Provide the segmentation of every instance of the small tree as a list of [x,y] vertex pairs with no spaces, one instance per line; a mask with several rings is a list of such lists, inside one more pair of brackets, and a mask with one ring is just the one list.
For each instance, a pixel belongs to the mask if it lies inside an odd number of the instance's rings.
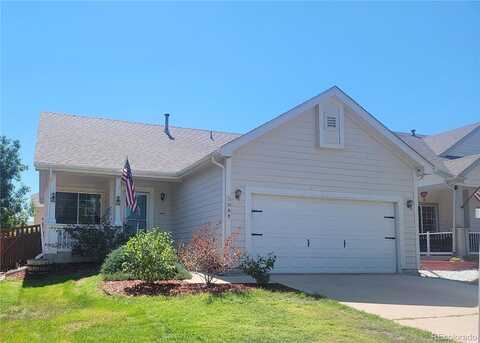
[[239,233],[238,229],[234,231],[224,240],[223,249],[218,244],[222,241],[217,239],[213,229],[212,231],[210,224],[205,224],[198,229],[193,235],[191,240],[187,244],[180,247],[178,253],[180,260],[188,270],[201,273],[202,277],[207,285],[210,286],[215,275],[226,272],[237,265],[241,256],[241,250],[235,246],[235,241]]
[[0,136],[0,228],[6,228],[25,224],[32,213],[31,204],[26,200],[26,196],[30,189],[21,183],[21,173],[27,170],[27,166],[23,164],[20,158],[20,144],[18,140],[11,140],[4,136]]

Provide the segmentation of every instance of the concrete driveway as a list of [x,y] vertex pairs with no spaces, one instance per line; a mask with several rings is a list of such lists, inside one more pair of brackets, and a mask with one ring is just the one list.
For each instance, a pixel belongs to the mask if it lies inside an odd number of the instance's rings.
[[455,340],[469,342],[477,342],[478,333],[477,286],[456,281],[426,278],[410,275],[393,274],[389,275],[361,274],[351,275],[321,274],[277,274],[272,276],[272,281],[284,284],[293,288],[313,294],[319,294],[335,299],[348,306],[392,320],[402,324],[426,330],[435,334],[448,336]]

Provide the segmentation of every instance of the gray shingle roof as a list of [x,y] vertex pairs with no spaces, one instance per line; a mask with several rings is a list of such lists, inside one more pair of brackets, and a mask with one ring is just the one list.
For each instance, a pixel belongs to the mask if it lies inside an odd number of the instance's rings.
[[458,176],[466,169],[480,158],[480,155],[471,155],[460,158],[454,159],[445,158],[437,155],[431,147],[431,145],[427,143],[427,139],[432,136],[420,135],[412,136],[410,133],[396,132],[397,137],[398,136],[406,143],[415,150],[421,154],[428,160],[437,167],[438,170],[452,175],[453,176]]
[[137,175],[146,174],[176,174],[210,154],[224,144],[236,138],[240,134],[213,131],[213,140],[210,139],[210,131],[170,126],[170,131],[175,139],[171,140],[164,134],[164,125],[143,124],[117,120],[53,113],[41,113],[34,160],[37,167],[51,165],[108,170],[120,172],[127,156]]
[[394,133],[399,137],[408,145],[419,153],[423,156],[434,165],[439,170],[445,173],[449,173],[449,171],[443,163],[444,159],[436,155],[434,151],[427,145],[424,139],[427,136],[419,135],[413,136],[409,133],[398,132]]
[[424,138],[425,141],[428,145],[435,153],[435,154],[440,155],[446,151],[463,138],[477,128],[480,127],[480,122],[472,124],[463,127],[451,130],[437,134],[428,136]]
[[471,155],[460,158],[450,160],[446,160],[444,163],[452,175],[456,175],[457,176],[461,174],[469,167],[479,159],[480,159],[480,155]]

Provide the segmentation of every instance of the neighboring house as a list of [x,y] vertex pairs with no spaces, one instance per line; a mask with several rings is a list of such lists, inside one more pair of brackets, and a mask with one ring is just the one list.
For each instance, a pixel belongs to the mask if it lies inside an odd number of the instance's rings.
[[[62,229],[65,224],[100,224],[106,216],[116,225],[126,224],[133,230],[157,226],[171,231],[176,241],[186,241],[201,224],[210,223],[217,228],[218,237],[222,239],[235,229],[240,229],[239,245],[252,255],[274,252],[278,257],[275,272],[354,272],[391,273],[417,269],[419,265],[417,181],[423,174],[432,174],[436,167],[389,130],[336,86],[243,135],[170,126],[152,125],[105,119],[49,113],[41,113],[34,164],[40,175],[40,201],[45,204],[44,219],[44,254],[51,259],[67,259],[70,247]],[[120,174],[127,155],[133,169],[140,211],[134,216],[126,209]]]
[[418,183],[421,221],[419,227],[421,239],[421,252],[427,254],[426,232],[430,232],[430,252],[434,254],[449,253],[462,256],[478,252],[478,243],[480,236],[480,202],[474,193],[479,190],[480,182],[480,122],[438,134],[428,136],[416,134],[413,130],[412,134],[402,133],[397,133],[404,141],[435,165],[435,173],[426,176]]

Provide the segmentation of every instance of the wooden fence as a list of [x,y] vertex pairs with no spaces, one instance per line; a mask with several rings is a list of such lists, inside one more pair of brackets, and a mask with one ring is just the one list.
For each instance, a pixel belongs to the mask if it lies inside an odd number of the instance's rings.
[[32,225],[30,226],[26,226],[14,228],[0,229],[0,271],[6,271],[15,268],[19,265],[25,264],[28,259],[32,259],[42,252],[41,237],[41,225]]

